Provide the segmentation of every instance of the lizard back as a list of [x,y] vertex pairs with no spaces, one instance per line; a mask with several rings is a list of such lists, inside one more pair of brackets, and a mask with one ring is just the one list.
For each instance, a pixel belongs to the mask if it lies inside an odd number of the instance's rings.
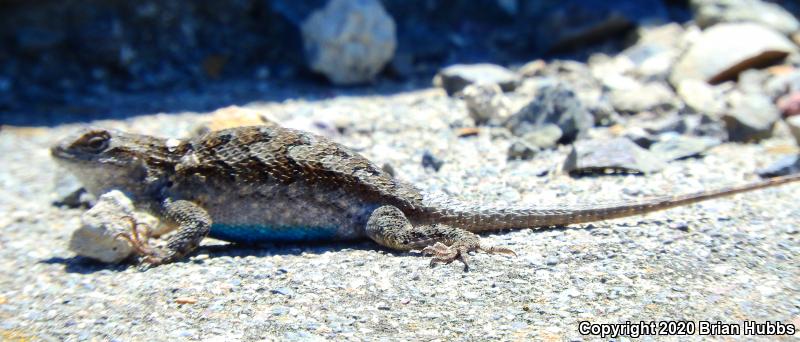
[[183,155],[175,166],[166,195],[173,198],[192,200],[207,209],[213,220],[211,236],[230,241],[247,242],[294,240],[350,239],[364,237],[364,227],[371,212],[380,205],[393,205],[407,212],[421,206],[422,196],[413,186],[399,181],[357,153],[325,138],[295,130],[277,127],[255,126],[215,131],[185,142],[177,148]]

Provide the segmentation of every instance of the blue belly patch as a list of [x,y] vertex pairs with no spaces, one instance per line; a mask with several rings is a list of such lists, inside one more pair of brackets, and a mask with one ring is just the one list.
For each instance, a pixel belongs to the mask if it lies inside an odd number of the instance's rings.
[[209,237],[231,242],[246,243],[256,243],[278,241],[301,241],[329,240],[337,238],[337,229],[334,227],[315,227],[293,226],[242,225],[213,224],[209,233]]

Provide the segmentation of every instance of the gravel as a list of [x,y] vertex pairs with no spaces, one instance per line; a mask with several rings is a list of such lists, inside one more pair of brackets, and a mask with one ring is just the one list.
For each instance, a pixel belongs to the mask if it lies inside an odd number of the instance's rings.
[[[428,259],[413,253],[393,252],[368,242],[235,246],[209,239],[186,261],[143,270],[134,265],[106,265],[75,257],[67,248],[70,235],[79,227],[82,210],[53,206],[66,175],[50,159],[47,148],[78,125],[67,124],[46,128],[3,126],[0,130],[0,284],[0,339],[19,337],[58,341],[280,340],[285,341],[347,340],[560,340],[589,339],[578,334],[578,322],[609,323],[674,319],[740,322],[744,319],[800,324],[800,280],[799,208],[796,204],[797,185],[789,185],[647,215],[553,229],[511,231],[484,235],[485,242],[514,248],[519,258],[474,254],[469,274],[456,264],[428,268]],[[357,96],[252,105],[277,121],[324,133],[366,155],[378,165],[390,164],[398,176],[426,190],[484,203],[537,204],[614,201],[716,188],[755,180],[754,171],[778,159],[771,148],[793,142],[787,133],[753,144],[723,144],[708,151],[704,158],[670,162],[661,172],[645,176],[626,175],[573,178],[557,171],[569,151],[568,145],[539,153],[530,161],[508,161],[506,155],[511,141],[488,127],[471,136],[459,137],[456,129],[469,117],[462,100],[448,98],[442,89],[425,89],[385,96]],[[188,113],[171,115],[156,114],[92,123],[137,132],[177,137],[189,135],[208,113]],[[438,171],[423,167],[420,162],[426,153],[444,161]]]

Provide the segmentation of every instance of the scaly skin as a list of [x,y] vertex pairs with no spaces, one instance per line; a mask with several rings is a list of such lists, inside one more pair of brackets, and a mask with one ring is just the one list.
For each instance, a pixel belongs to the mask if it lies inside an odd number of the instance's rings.
[[381,245],[398,250],[420,249],[433,256],[432,263],[460,260],[466,265],[466,253],[472,251],[514,255],[510,249],[482,245],[478,236],[472,233],[513,228],[533,228],[564,225],[637,215],[800,180],[800,175],[781,177],[738,187],[603,206],[488,209],[452,202],[436,205],[424,201],[421,193],[411,185],[396,179],[354,151],[320,136],[280,127],[254,126],[221,130],[188,140],[165,139],[98,128],[87,128],[63,140],[51,149],[53,157],[80,178],[87,190],[96,196],[115,189],[126,193],[139,208],[150,211],[177,229],[163,249],[152,248],[140,239],[129,238],[149,263],[158,264],[175,261],[192,251],[207,236],[234,242],[344,240],[368,237]]

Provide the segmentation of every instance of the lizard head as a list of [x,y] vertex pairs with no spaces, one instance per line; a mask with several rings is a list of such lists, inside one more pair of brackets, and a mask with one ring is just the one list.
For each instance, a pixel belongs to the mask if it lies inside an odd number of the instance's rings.
[[94,128],[85,128],[63,139],[51,148],[51,153],[55,160],[76,176],[81,181],[88,191],[98,196],[110,190],[117,189],[133,197],[147,196],[148,191],[152,191],[159,181],[163,181],[170,166],[174,165],[172,155],[174,155],[167,146],[167,140],[144,135],[131,134],[110,129]]

